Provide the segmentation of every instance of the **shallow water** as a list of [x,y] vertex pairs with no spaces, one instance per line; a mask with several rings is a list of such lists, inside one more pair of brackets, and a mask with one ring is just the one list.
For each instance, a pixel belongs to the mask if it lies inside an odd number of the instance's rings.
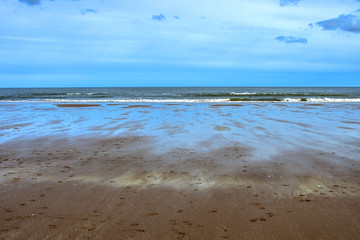
[[175,148],[186,148],[207,151],[211,149],[237,143],[252,149],[257,160],[267,160],[283,151],[295,151],[304,147],[328,152],[335,151],[343,157],[359,161],[360,125],[360,104],[342,103],[313,104],[299,103],[263,103],[229,104],[225,105],[209,103],[183,103],[179,104],[149,103],[140,105],[131,103],[113,104],[84,105],[80,107],[76,105],[58,105],[54,103],[1,103],[0,108],[0,114],[2,118],[2,124],[0,128],[0,143],[13,139],[30,138],[48,136],[64,136],[70,137],[91,135],[92,136],[149,136],[154,137],[157,151],[165,152]]

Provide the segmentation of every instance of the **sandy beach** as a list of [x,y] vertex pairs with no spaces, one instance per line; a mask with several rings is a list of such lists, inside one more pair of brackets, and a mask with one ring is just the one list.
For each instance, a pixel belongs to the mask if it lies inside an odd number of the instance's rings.
[[94,104],[8,103],[0,104],[1,114],[5,117],[0,128],[0,202],[0,239],[356,239],[360,234],[360,124],[358,117],[359,104],[278,104],[274,103],[252,104]]

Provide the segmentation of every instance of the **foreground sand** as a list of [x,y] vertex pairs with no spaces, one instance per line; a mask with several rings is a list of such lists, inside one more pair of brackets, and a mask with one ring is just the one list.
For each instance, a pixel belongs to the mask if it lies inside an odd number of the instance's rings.
[[[1,148],[2,182],[0,195],[1,207],[0,239],[356,239],[360,233],[360,181],[360,164],[355,162],[340,166],[323,161],[315,152],[307,153],[309,161],[305,166],[295,161],[252,163],[247,161],[249,152],[239,146],[217,149],[213,152],[201,153],[179,148],[160,156],[151,152],[151,138],[130,137],[130,138],[112,138],[99,140],[85,139],[56,139],[43,138],[30,141],[8,143]],[[239,162],[238,166],[225,170],[222,165],[231,164],[231,160]],[[288,153],[288,157],[296,159],[299,153]],[[183,158],[188,161],[176,161]]]
[[0,239],[357,239],[360,234],[360,156],[359,134],[360,124],[357,117],[358,105],[263,104],[245,105],[234,104],[166,105],[148,105],[118,104],[84,105],[64,104],[59,106],[51,104],[10,104],[1,106],[4,124],[0,128]]

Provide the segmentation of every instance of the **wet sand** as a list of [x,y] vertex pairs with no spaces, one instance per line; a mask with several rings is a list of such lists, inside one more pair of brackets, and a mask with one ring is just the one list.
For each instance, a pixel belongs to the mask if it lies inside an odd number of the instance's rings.
[[[114,116],[105,124],[106,115],[101,120],[102,125],[95,121],[87,122],[90,130],[78,135],[71,135],[64,119],[49,119],[52,125],[48,134],[29,135],[32,125],[21,126],[22,122],[13,122],[14,128],[4,128],[4,136],[10,133],[19,135],[0,144],[0,239],[356,239],[360,234],[360,182],[359,141],[350,135],[336,139],[335,145],[314,127],[316,118],[311,115],[306,123],[299,124],[299,118],[293,121],[285,116],[271,116],[266,112],[261,113],[266,124],[258,122],[236,122],[238,118],[229,115],[231,108],[208,108],[200,115],[214,120],[206,130],[215,136],[202,134],[202,139],[196,142],[189,137],[200,133],[190,132],[179,122],[176,129],[171,122],[161,123],[161,128],[136,116],[145,117],[157,117],[157,105],[147,109],[151,112],[141,113],[141,108],[131,106],[116,113],[126,118]],[[247,131],[249,126],[260,127],[263,132],[294,125],[293,132],[311,131],[313,138],[290,142],[291,148],[283,147],[287,142],[278,135],[273,135],[272,140],[279,143],[269,148],[264,145],[270,141],[260,138],[237,141],[229,137]],[[161,106],[160,111],[166,116],[194,113],[193,108],[180,106]],[[74,122],[84,123],[82,112],[96,115],[91,108],[67,113],[72,114]],[[354,130],[338,129],[338,123],[344,122],[357,130],[358,124],[354,124],[350,114],[348,118],[339,118],[333,128],[345,132]],[[319,144],[317,148],[310,144],[319,135],[328,142],[329,148]],[[98,135],[98,131],[113,130],[124,127],[130,132]],[[196,124],[196,129],[205,128],[200,120],[186,122],[187,125]],[[178,141],[185,133],[191,145]],[[46,111],[45,116],[50,116],[58,111]],[[266,155],[275,146],[281,149]],[[149,126],[159,134],[150,134]],[[112,112],[117,106],[109,106]]]
[[[250,149],[238,147],[221,149],[205,154],[189,149],[175,149],[161,156],[154,154],[151,150],[151,138],[133,137],[129,138],[112,138],[100,140],[86,139],[59,139],[55,140],[44,138],[21,143],[8,143],[1,148],[1,219],[0,239],[161,239],[261,239],[265,238],[278,239],[354,239],[359,235],[360,214],[360,163],[330,164],[321,158],[316,158],[316,153],[307,153],[310,158],[308,163],[302,164],[296,161],[286,161],[285,155],[282,162],[251,163],[246,159]],[[301,153],[289,153],[287,157],[296,158]],[[231,169],[224,168],[224,164],[233,165]]]

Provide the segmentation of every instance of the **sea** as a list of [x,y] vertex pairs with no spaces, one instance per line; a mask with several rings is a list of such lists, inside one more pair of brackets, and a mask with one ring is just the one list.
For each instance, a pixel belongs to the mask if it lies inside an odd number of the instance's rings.
[[97,103],[106,102],[172,102],[360,102],[360,87],[138,87],[134,88],[130,87],[103,87],[99,88],[0,88],[0,102],[99,102]]

